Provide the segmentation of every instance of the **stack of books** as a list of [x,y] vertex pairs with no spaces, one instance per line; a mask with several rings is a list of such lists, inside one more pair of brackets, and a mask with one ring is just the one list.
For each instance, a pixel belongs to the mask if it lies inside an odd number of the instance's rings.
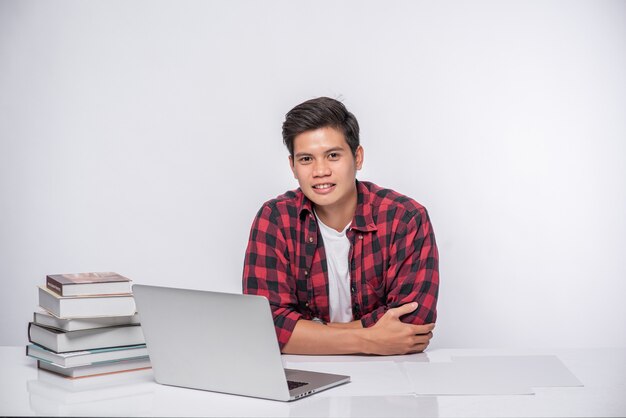
[[45,286],[39,286],[39,305],[41,309],[35,312],[33,322],[29,322],[28,333],[30,343],[27,347],[27,355],[37,359],[38,368],[54,372],[69,378],[76,378],[150,368],[150,364],[143,334],[137,316],[130,280],[116,273],[90,273],[47,275]]

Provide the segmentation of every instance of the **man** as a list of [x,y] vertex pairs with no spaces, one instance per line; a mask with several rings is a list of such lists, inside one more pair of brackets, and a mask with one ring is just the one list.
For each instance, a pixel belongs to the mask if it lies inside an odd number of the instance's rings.
[[355,117],[337,100],[321,97],[300,104],[287,113],[283,128],[283,140],[289,151],[289,164],[300,187],[265,203],[259,211],[253,223],[245,258],[243,277],[243,293],[261,295],[269,298],[281,352],[292,354],[352,354],[357,353],[387,355],[421,352],[428,346],[434,327],[438,289],[438,254],[433,231],[425,208],[413,200],[394,191],[356,180],[356,173],[363,164],[364,151],[359,142],[359,126]]

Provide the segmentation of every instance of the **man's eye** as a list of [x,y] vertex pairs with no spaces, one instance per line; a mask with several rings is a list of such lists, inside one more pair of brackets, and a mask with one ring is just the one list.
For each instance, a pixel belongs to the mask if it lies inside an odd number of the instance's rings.
[[307,163],[311,161],[311,157],[302,157],[298,160],[302,163]]
[[329,157],[330,159],[335,160],[339,158],[340,156],[340,154],[335,152],[331,153],[330,152]]

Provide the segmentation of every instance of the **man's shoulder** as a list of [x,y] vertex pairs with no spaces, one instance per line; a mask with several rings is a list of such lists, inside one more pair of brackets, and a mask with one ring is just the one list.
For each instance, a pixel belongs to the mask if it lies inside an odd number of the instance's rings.
[[287,215],[293,217],[297,217],[298,213],[302,204],[303,194],[300,189],[288,191],[276,197],[265,202],[261,207],[257,216],[262,216],[264,215],[274,217],[283,215]]
[[392,189],[382,187],[370,182],[361,181],[361,183],[367,192],[369,197],[369,201],[373,209],[389,209],[387,208],[401,209],[406,212],[413,213],[426,211],[425,207],[414,199]]

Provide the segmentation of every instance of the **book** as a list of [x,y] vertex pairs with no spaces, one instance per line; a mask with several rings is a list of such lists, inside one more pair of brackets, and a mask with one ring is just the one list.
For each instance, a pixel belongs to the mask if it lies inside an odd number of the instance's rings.
[[58,317],[59,318],[74,318],[87,317],[110,316],[130,316],[135,314],[136,310],[135,302],[132,294],[110,295],[72,296],[71,297],[61,296],[51,291],[45,287],[39,285],[39,306]]
[[62,367],[75,367],[133,358],[144,358],[148,357],[148,352],[145,344],[123,347],[117,347],[79,351],[64,353],[56,353],[35,344],[27,345],[26,355]]
[[145,344],[143,333],[140,325],[127,325],[102,328],[71,331],[64,331],[52,328],[44,327],[31,322],[28,329],[29,341],[43,347],[56,353],[63,353],[73,351],[91,350],[94,349]]
[[139,359],[132,359],[92,365],[65,368],[63,367],[42,361],[38,361],[38,368],[56,373],[71,378],[77,378],[102,375],[122,372],[147,369],[151,367],[149,359],[145,358],[141,358]]
[[[45,383],[48,388],[54,387],[66,393],[70,392],[78,395],[83,394],[85,401],[89,399],[89,394],[95,394],[104,388],[115,388],[118,392],[118,397],[132,392],[132,389],[145,383],[147,376],[149,380],[153,375],[151,370],[147,369],[140,372],[112,374],[101,376],[96,379],[67,379],[62,375],[48,372],[47,370],[39,369],[35,362],[36,372],[35,379],[39,382]],[[57,399],[62,399],[56,396],[61,393],[49,393]]]
[[59,318],[48,312],[42,310],[34,313],[33,323],[51,328],[54,328],[66,331],[72,331],[84,329],[91,329],[130,324],[139,324],[139,320],[137,312],[131,316],[98,317],[78,318]]
[[71,296],[94,295],[111,294],[132,293],[131,280],[114,272],[105,272],[99,273],[93,272],[91,273],[61,274],[46,275],[46,287],[61,296]]

